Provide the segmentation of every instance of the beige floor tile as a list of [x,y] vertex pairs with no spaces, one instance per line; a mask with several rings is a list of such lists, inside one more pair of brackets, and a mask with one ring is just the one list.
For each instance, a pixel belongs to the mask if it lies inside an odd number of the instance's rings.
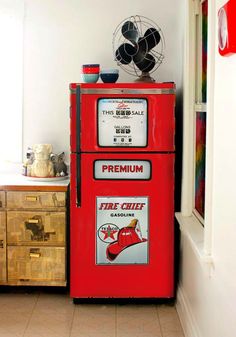
[[3,312],[0,313],[0,337],[22,337],[29,320],[31,313],[27,313],[25,312],[21,313],[17,312],[13,313],[13,312],[6,311],[5,313]]
[[71,337],[116,337],[116,305],[92,305],[82,304],[80,305],[76,305],[75,313],[71,333]]
[[117,305],[117,312],[118,314],[129,313],[137,315],[139,314],[144,315],[152,315],[157,316],[156,305],[148,304],[147,305],[143,304],[127,304],[123,305]]
[[166,331],[161,333],[164,334],[161,336],[166,337],[185,337],[184,333],[180,331]]
[[71,329],[75,307],[72,302],[68,294],[41,293],[40,293],[39,297],[34,309],[30,320],[24,335],[24,337],[69,337]]
[[62,314],[71,314],[74,310],[74,306],[72,300],[69,296],[68,294],[49,294],[41,293],[39,296],[36,306],[34,311],[38,314],[42,313],[46,313],[50,315],[55,314],[53,315]]
[[39,295],[38,294],[34,294],[14,293],[3,293],[5,294],[0,294],[0,315],[7,312],[10,313],[25,313],[32,312],[33,309],[35,305]]
[[122,306],[117,306],[117,337],[161,337],[161,331],[158,318],[156,306],[152,305],[126,305]]
[[32,316],[25,332],[24,337],[69,337],[73,318],[73,311],[70,313],[60,313],[48,314],[47,312],[41,313],[35,311]]
[[166,305],[161,305],[157,307],[158,313],[159,318],[163,337],[184,337],[184,336],[181,324],[176,310],[174,306]]

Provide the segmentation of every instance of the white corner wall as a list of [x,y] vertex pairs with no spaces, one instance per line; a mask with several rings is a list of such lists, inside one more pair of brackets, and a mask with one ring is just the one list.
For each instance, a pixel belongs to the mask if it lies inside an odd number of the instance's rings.
[[[187,337],[229,337],[236,336],[236,327],[235,323],[236,311],[236,228],[236,178],[236,152],[235,148],[236,140],[235,128],[236,122],[236,96],[235,92],[236,54],[229,57],[221,57],[216,48],[215,61],[214,111],[212,130],[213,134],[213,153],[209,154],[213,159],[212,194],[212,226],[211,230],[212,250],[211,254],[213,263],[209,264],[197,254],[193,243],[187,235],[181,232],[181,261],[180,282],[178,294],[178,309]],[[222,0],[215,0],[215,10],[214,14],[217,19],[218,9],[226,3]],[[218,28],[216,18],[216,33]]]
[[[24,65],[24,109],[23,132],[23,152],[25,153],[27,147],[37,143],[52,143],[55,151],[65,150],[69,155],[69,82],[81,82],[80,73],[81,65],[85,63],[100,63],[102,68],[117,67],[113,59],[112,44],[113,33],[120,22],[129,16],[138,14],[150,18],[160,26],[164,34],[166,43],[165,59],[163,64],[154,74],[156,81],[176,81],[178,93],[182,91],[182,63],[183,47],[182,43],[183,29],[183,4],[182,0],[170,0],[122,0],[118,1],[104,0],[96,0],[92,1],[84,0],[25,0]],[[119,82],[132,82],[134,78],[120,70]]]

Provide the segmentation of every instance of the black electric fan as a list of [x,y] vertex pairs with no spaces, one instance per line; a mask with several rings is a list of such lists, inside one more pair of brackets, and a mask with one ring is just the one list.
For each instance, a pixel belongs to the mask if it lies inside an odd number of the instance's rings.
[[147,82],[156,82],[150,75],[152,73],[160,66],[164,58],[164,50],[165,44],[164,37],[160,28],[160,27],[151,20],[142,16],[136,15],[137,16],[132,16],[122,21],[117,27],[113,35],[113,51],[116,62],[123,70],[130,74],[138,77],[136,81]]

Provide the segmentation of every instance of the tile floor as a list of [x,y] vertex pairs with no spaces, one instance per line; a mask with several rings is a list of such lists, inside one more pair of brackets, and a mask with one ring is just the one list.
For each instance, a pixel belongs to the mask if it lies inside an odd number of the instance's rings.
[[62,293],[38,292],[30,292],[28,293],[24,291],[4,292],[0,290],[0,337],[184,337],[182,329],[174,306],[165,304],[156,305],[156,304],[74,304],[68,294]]

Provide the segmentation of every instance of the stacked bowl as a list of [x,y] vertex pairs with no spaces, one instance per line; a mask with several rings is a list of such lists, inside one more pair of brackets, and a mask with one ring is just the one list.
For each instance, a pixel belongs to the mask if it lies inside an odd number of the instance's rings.
[[99,78],[100,66],[99,64],[84,64],[82,67],[81,75],[84,82],[87,83],[95,83],[97,82]]
[[108,70],[103,70],[100,72],[100,76],[101,80],[105,83],[115,83],[117,80],[119,76],[119,70],[117,69],[106,69]]

